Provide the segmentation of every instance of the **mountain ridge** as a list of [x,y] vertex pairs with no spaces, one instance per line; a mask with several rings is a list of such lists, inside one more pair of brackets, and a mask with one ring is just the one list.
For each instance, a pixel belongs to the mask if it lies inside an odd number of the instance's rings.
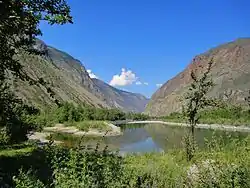
[[[44,55],[33,55],[26,52],[19,52],[18,58],[24,69],[28,74],[30,76],[35,79],[43,78],[55,93],[55,97],[60,101],[69,101],[77,104],[83,102],[96,107],[109,108],[113,108],[117,106],[112,105],[111,101],[116,101],[116,98],[108,98],[102,87],[97,85],[95,80],[91,79],[84,65],[77,59],[65,52],[48,45],[44,42],[38,39],[33,47]],[[31,103],[39,107],[49,106],[54,105],[54,102],[45,89],[46,88],[35,86],[31,86],[27,83],[19,80],[14,86],[18,96],[25,100],[26,102]],[[124,104],[120,104],[119,108],[125,111],[129,111],[133,109],[137,112],[143,111],[140,106],[133,105],[141,102],[144,106],[146,98],[142,99],[135,97],[133,103],[129,103],[129,107]],[[118,92],[118,89],[110,86],[109,91],[112,95],[113,92]],[[129,97],[136,96],[136,94],[128,92]]]
[[244,103],[244,98],[250,88],[250,38],[240,38],[231,42],[220,45],[209,50],[194,57],[190,64],[181,72],[174,77],[163,84],[161,88],[154,93],[151,99],[146,108],[146,113],[152,115],[160,116],[167,115],[172,112],[179,111],[181,110],[181,104],[180,99],[183,95],[191,81],[191,71],[194,71],[198,76],[202,74],[206,69],[209,61],[214,60],[211,71],[212,78],[215,83],[214,87],[209,94],[209,96],[219,98],[224,100],[228,100],[233,103]]

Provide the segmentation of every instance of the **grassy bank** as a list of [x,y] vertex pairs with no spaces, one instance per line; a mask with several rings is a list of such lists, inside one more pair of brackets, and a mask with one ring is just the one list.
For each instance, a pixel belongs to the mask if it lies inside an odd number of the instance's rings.
[[84,131],[88,131],[92,129],[93,129],[103,132],[107,131],[111,131],[112,130],[110,126],[106,123],[108,122],[102,121],[81,121],[79,122],[68,122],[64,124],[67,126],[73,126],[79,129],[80,130]]
[[25,146],[27,147],[19,148],[20,149],[12,148],[4,149],[0,150],[0,156],[3,157],[9,157],[16,156],[20,155],[20,156],[28,154],[32,152],[35,148],[34,146]]

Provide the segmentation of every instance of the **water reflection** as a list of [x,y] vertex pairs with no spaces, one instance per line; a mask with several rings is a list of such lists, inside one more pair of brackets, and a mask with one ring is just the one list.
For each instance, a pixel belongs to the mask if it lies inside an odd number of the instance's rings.
[[[156,152],[167,151],[170,149],[183,147],[183,138],[189,129],[185,127],[179,127],[162,124],[130,124],[128,125],[122,125],[121,129],[123,133],[121,136],[108,137],[102,138],[98,137],[84,138],[84,143],[91,147],[95,147],[97,143],[100,143],[100,148],[104,148],[107,144],[110,150],[118,150],[122,153],[141,152]],[[195,134],[196,140],[199,147],[201,148],[205,146],[205,139],[209,141],[215,138],[221,138],[225,143],[228,142],[231,137],[241,139],[245,138],[248,134],[247,133],[231,132],[221,131],[217,131],[205,129],[196,129]]]
[[[129,125],[122,125],[121,127],[123,132],[122,136],[106,138],[105,143],[109,145],[110,144],[114,144],[123,152],[149,152],[156,151],[154,152],[167,151],[170,149],[179,148],[183,147],[183,138],[189,129],[185,127],[179,127],[162,124],[131,124]],[[231,137],[242,139],[247,136],[247,133],[231,132],[223,131],[219,131],[204,129],[196,129],[195,135],[197,143],[199,147],[205,147],[205,140],[209,141],[214,138],[222,138],[224,142],[228,142]]]

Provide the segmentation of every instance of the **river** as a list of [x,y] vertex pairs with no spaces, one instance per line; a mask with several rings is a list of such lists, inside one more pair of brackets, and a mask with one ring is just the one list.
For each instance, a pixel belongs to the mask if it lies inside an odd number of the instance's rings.
[[[147,124],[130,124],[120,125],[122,131],[122,135],[118,136],[114,136],[102,138],[94,137],[84,137],[84,144],[88,145],[88,147],[95,147],[98,142],[101,147],[108,146],[110,150],[119,150],[120,153],[132,153],[159,152],[163,151],[167,152],[169,150],[183,147],[183,139],[189,129],[186,127],[180,127],[171,125],[159,124]],[[226,143],[233,138],[242,139],[248,136],[250,134],[246,132],[238,132],[226,131],[207,129],[201,129],[197,128],[195,131],[195,136],[197,144],[200,148],[206,147],[206,143],[218,139],[222,142]]]

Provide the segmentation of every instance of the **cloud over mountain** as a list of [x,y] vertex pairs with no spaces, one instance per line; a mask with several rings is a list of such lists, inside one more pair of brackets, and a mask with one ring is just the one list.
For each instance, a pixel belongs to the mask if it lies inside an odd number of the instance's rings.
[[[125,68],[122,68],[120,75],[118,74],[114,75],[112,79],[109,84],[112,86],[124,86],[131,85],[138,80],[138,78],[135,73],[130,70],[126,70]],[[138,83],[140,82],[138,82],[137,85],[139,85]]]
[[94,78],[98,79],[98,76],[95,75],[92,71],[93,70],[88,69],[87,71],[90,77],[90,78]]

